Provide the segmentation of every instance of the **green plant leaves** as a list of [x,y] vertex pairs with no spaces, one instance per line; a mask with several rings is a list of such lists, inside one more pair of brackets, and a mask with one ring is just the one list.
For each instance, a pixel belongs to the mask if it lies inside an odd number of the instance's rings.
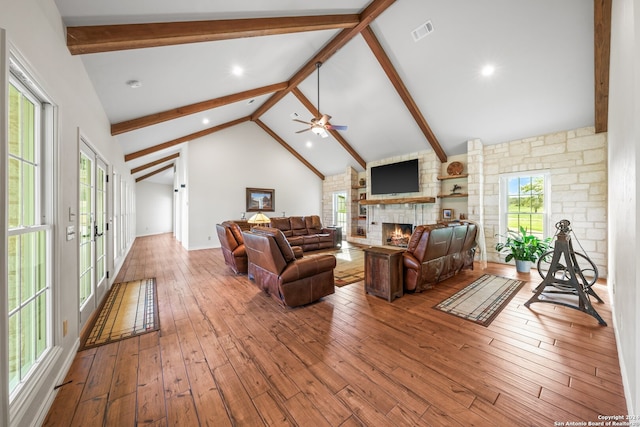
[[501,253],[506,254],[505,261],[508,262],[514,259],[535,262],[542,254],[548,250],[552,239],[551,238],[541,239],[534,235],[528,233],[524,227],[520,226],[518,231],[508,230],[507,235],[498,235],[506,239],[504,242],[500,242],[496,244],[495,249]]

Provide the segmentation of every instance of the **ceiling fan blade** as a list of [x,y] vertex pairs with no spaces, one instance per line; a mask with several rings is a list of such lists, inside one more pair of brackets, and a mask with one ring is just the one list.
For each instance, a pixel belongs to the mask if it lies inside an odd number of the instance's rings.
[[344,125],[326,125],[325,128],[331,130],[335,130],[346,131],[348,128],[348,126]]
[[294,133],[301,133],[311,130],[311,128],[306,128],[308,129],[304,129],[296,132]]
[[312,125],[312,123],[297,119],[293,119],[293,121],[301,123],[308,125]]

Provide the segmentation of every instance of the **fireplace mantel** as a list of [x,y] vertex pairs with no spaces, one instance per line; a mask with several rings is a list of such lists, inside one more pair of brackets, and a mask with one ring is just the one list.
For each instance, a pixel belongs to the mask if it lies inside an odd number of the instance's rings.
[[412,198],[405,198],[383,199],[371,199],[359,200],[360,205],[373,205],[404,204],[412,204],[435,203],[436,198],[432,197],[414,197]]

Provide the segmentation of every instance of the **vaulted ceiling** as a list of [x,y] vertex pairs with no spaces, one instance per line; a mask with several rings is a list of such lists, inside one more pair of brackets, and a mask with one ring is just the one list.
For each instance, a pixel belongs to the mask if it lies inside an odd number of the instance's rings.
[[[321,177],[342,173],[348,165],[363,171],[367,162],[423,150],[433,150],[441,161],[466,151],[466,141],[477,137],[487,145],[589,125],[606,131],[610,0],[447,0],[328,0],[312,3],[289,0],[244,0],[235,2],[203,0],[111,0],[107,2],[79,0],[55,0],[67,29],[67,42],[70,52],[81,57],[112,125],[112,130],[136,178],[171,183],[171,167],[182,145],[198,137],[234,126],[258,126]],[[295,133],[306,126],[291,119],[296,116],[305,122],[318,115],[318,70],[321,113],[332,115],[331,124],[348,125],[347,131],[331,131],[326,139],[309,132]],[[432,31],[416,42],[412,32],[429,21]],[[489,64],[495,69],[491,76],[482,76],[482,69]],[[141,83],[133,89],[131,80]]]

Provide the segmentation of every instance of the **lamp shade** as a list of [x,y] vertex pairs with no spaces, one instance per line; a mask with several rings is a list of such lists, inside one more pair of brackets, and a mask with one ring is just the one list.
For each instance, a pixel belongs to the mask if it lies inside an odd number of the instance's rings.
[[270,218],[260,212],[258,212],[252,216],[248,219],[248,223],[257,225],[266,224],[270,223]]

